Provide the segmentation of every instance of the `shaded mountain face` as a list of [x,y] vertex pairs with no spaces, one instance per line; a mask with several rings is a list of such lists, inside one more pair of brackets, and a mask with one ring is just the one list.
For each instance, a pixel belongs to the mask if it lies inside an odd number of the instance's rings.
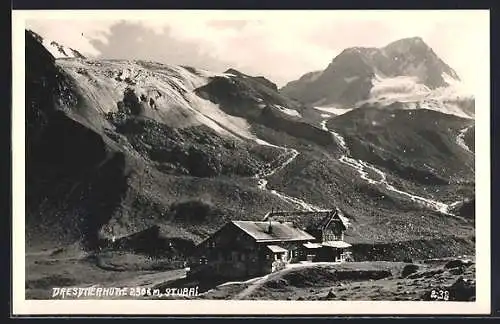
[[271,89],[276,92],[278,91],[278,88],[276,84],[266,78],[261,76],[257,77],[255,77],[249,76],[237,70],[231,68],[224,72],[226,73],[242,77],[249,78],[255,81],[259,82],[263,85]]
[[404,75],[417,77],[420,82],[432,89],[443,87],[449,85],[446,76],[457,81],[460,79],[456,72],[437,56],[435,52],[419,37],[404,39],[393,42],[382,49],[383,56],[377,58],[379,61],[374,64],[384,74],[388,76],[393,76]]
[[[436,111],[424,109],[414,110],[401,110],[394,106],[381,109],[365,106],[332,119],[327,123],[328,128],[338,130],[343,135],[352,157],[365,161],[389,170],[400,177],[409,181],[422,184],[474,183],[474,155],[456,143],[460,142],[461,130],[474,126],[474,121],[469,120],[450,115],[444,115]],[[473,134],[468,133],[473,139]]]
[[[372,108],[355,110],[335,118],[309,108],[277,91],[274,83],[262,77],[253,77],[232,69],[220,74],[199,69],[144,61],[94,60],[80,57],[56,58],[46,49],[46,41],[26,31],[26,112],[27,132],[26,227],[28,249],[45,245],[58,246],[78,241],[89,249],[110,246],[147,252],[147,246],[154,246],[154,253],[167,242],[180,245],[167,247],[172,251],[189,249],[230,220],[261,220],[269,210],[318,210],[338,207],[352,224],[345,235],[350,242],[417,240],[473,235],[473,227],[469,220],[448,215],[441,208],[471,195],[474,189],[470,174],[473,148],[467,146],[473,136],[471,120],[423,110],[415,116],[395,105],[379,110]],[[351,63],[358,73],[370,73],[362,66]],[[386,182],[371,180],[383,174]],[[443,203],[421,203],[430,198]],[[368,171],[363,163],[373,164]]]
[[356,47],[346,49],[335,58],[324,71],[308,73],[296,81],[291,82],[281,89],[282,93],[290,97],[305,103],[316,106],[336,105],[345,106],[351,106],[361,101],[368,100],[373,94],[373,89],[377,92],[400,92],[431,91],[435,89],[448,86],[452,83],[460,80],[455,71],[439,58],[431,48],[419,37],[398,40],[382,48],[372,48]]
[[76,121],[67,113],[69,109],[78,107],[80,99],[74,81],[61,69],[55,65],[55,59],[43,46],[36,34],[26,32],[26,138],[27,142],[26,159],[26,177],[27,213],[26,218],[27,240],[67,243],[74,242],[74,236],[91,245],[95,240],[95,233],[107,220],[108,215],[119,201],[121,195],[125,188],[126,176],[124,168],[124,155],[109,148],[103,138],[89,127]]

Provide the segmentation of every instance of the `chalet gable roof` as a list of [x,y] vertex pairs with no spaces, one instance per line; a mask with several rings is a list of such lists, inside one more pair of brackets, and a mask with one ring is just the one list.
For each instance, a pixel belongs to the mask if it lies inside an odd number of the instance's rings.
[[307,230],[316,229],[323,229],[329,225],[333,221],[339,221],[345,231],[349,225],[349,222],[338,208],[332,210],[318,211],[279,211],[268,213],[263,220],[271,220],[294,223],[299,228]]
[[340,248],[348,248],[352,246],[352,245],[343,241],[326,241],[328,242],[324,242],[320,245],[327,247]]
[[[292,222],[264,221],[232,221],[233,224],[249,235],[258,242],[288,241],[305,241],[314,240],[314,237],[297,227]],[[271,231],[268,230],[271,224]]]

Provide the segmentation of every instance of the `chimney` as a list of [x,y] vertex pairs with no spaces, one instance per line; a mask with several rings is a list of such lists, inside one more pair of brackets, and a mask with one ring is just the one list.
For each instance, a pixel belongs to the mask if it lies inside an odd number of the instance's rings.
[[271,219],[269,218],[268,230],[267,231],[268,233],[272,233],[272,228]]

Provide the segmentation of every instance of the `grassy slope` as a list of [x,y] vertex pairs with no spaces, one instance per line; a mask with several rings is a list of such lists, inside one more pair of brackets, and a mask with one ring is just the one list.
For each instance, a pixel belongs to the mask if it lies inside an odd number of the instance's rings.
[[[51,287],[88,287],[97,285],[101,287],[142,287],[146,288],[173,287],[182,288],[200,284],[200,293],[205,293],[197,298],[210,299],[324,300],[429,300],[429,294],[432,289],[441,289],[450,291],[452,300],[469,300],[475,296],[475,264],[458,262],[454,259],[427,259],[411,263],[378,261],[335,264],[316,264],[296,265],[292,268],[273,273],[267,277],[258,278],[245,282],[228,283],[214,288],[214,281],[210,286],[185,280],[185,270],[172,268],[173,262],[146,258],[142,255],[119,252],[105,251],[98,254],[82,254],[76,246],[72,246],[67,249],[49,250],[37,253],[28,253],[26,257],[26,268],[28,276],[26,283],[27,299],[50,299]],[[451,287],[461,277],[468,281],[464,290]],[[144,299],[149,297],[128,296],[124,299]],[[102,297],[102,299],[116,299],[116,297]],[[451,263],[459,263],[450,267]]]
[[70,246],[63,251],[59,250],[47,250],[34,253],[27,253],[25,261],[26,277],[26,299],[52,299],[52,287],[91,287],[97,284],[103,287],[134,287],[152,285],[179,278],[185,275],[185,269],[172,269],[172,262],[161,261],[147,258],[143,255],[117,252],[106,252],[97,255],[87,254],[81,254],[80,247]]

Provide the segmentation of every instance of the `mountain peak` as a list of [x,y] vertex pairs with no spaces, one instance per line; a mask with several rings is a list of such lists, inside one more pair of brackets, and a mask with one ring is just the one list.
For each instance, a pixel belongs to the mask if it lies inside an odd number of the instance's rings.
[[231,74],[236,76],[250,78],[270,88],[275,91],[279,91],[277,85],[268,79],[263,76],[251,76],[241,72],[233,68],[229,68],[223,73],[227,74]]
[[390,90],[395,92],[420,90],[431,91],[449,86],[460,80],[456,72],[441,59],[425,42],[422,37],[417,36],[395,40],[382,48],[356,46],[344,49],[341,53],[334,58],[325,70],[319,73],[307,73],[297,80],[288,83],[281,91],[292,98],[307,104],[320,105],[341,105],[350,106],[371,98],[375,87],[378,94],[381,90],[384,94]]
[[379,50],[377,48],[373,47],[353,46],[355,47],[351,47],[344,49],[342,53],[360,53],[362,54],[371,52]]
[[223,72],[226,74],[233,74],[237,76],[240,75],[244,74],[243,73],[233,68],[230,68],[225,71]]
[[414,50],[422,49],[425,51],[432,51],[429,45],[420,37],[417,36],[415,37],[404,38],[390,43],[381,49],[385,51],[393,51],[395,50],[401,52],[416,51]]
[[44,38],[37,33],[31,30],[26,30],[26,32],[30,34],[35,40],[45,47],[46,50],[55,58],[72,58],[87,59],[84,55],[77,50],[66,46],[58,42],[53,40],[51,41]]
[[409,37],[400,39],[393,42],[389,44],[400,43],[408,43],[421,44],[425,44],[425,43],[422,37],[418,36],[413,36],[415,37]]

